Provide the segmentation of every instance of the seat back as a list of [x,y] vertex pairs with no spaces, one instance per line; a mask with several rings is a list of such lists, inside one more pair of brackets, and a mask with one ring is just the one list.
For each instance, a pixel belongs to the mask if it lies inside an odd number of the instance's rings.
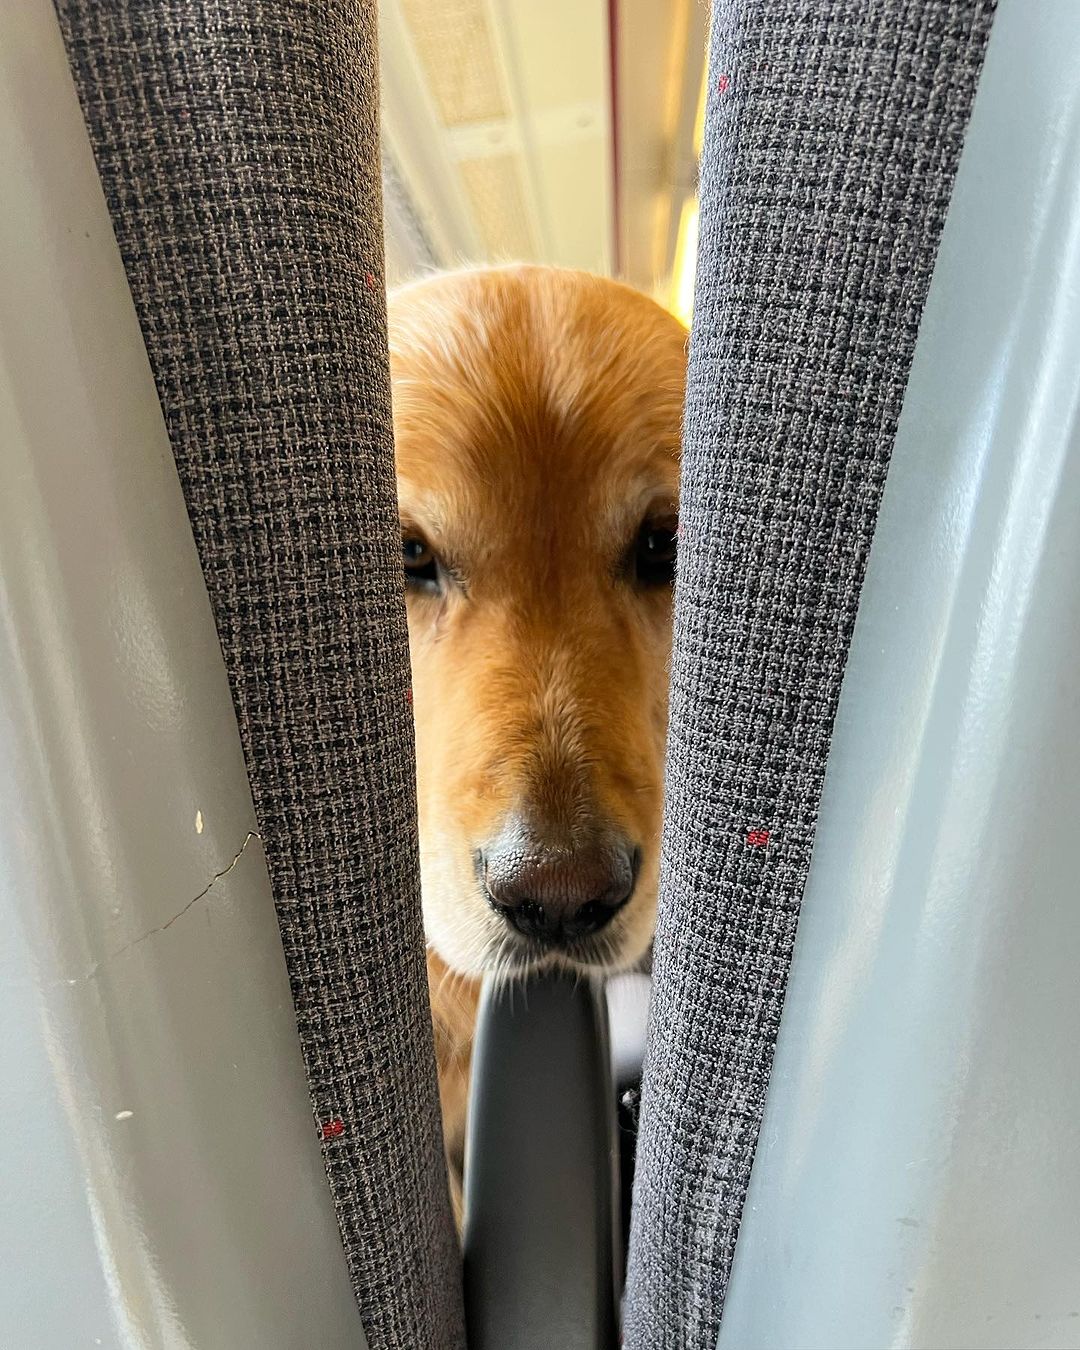
[[374,2],[309,4],[288,0],[57,0],[61,25],[161,402],[224,654],[281,930],[313,1104],[347,1258],[370,1346],[442,1348],[463,1342],[460,1272],[442,1152],[419,899],[412,728],[386,351]]

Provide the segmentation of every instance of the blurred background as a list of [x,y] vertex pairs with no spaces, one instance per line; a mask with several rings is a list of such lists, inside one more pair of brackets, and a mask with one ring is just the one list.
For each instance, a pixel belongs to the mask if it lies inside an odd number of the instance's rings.
[[697,165],[703,117],[708,0],[380,0],[383,141],[387,271],[390,286],[431,269],[486,262],[535,261],[580,268],[622,278],[654,296],[689,324],[697,237]]

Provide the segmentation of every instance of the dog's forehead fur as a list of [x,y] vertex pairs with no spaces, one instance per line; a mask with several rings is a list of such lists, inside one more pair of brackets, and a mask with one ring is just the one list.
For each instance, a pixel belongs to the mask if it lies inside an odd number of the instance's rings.
[[390,345],[399,490],[403,521],[433,536],[430,541],[467,568],[515,544],[490,528],[492,520],[515,520],[591,551],[610,551],[648,510],[675,503],[678,486],[678,443],[686,335],[680,324],[651,300],[619,283],[568,270],[517,267],[437,276],[402,288],[390,300]]

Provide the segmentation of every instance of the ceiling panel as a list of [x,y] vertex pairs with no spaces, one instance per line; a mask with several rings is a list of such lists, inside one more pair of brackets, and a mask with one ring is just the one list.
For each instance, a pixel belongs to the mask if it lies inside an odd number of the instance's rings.
[[525,203],[521,155],[510,153],[462,161],[458,166],[489,261],[497,262],[518,260],[535,257],[536,251],[532,227]]
[[698,0],[380,0],[384,146],[388,174],[387,205],[388,267],[396,277],[431,268],[513,259],[542,261],[620,275],[672,304],[675,292],[687,289],[687,276],[672,277],[675,259],[687,255],[685,225],[696,190],[694,127],[703,79],[707,6]]
[[417,62],[423,73],[444,125],[452,127],[504,118],[509,115],[509,105],[486,0],[399,0],[401,11],[413,42]]

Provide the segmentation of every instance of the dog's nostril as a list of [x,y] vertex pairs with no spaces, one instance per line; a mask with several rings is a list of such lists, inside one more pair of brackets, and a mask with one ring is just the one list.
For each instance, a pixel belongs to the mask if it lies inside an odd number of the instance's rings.
[[584,935],[597,931],[607,923],[614,915],[620,906],[611,906],[602,904],[598,901],[589,901],[580,908],[571,918],[568,922],[568,926],[572,926],[576,933]]
[[549,941],[558,935],[558,921],[552,923],[543,906],[537,903],[528,901],[514,906],[498,905],[497,909],[511,926],[524,935],[539,941]]

